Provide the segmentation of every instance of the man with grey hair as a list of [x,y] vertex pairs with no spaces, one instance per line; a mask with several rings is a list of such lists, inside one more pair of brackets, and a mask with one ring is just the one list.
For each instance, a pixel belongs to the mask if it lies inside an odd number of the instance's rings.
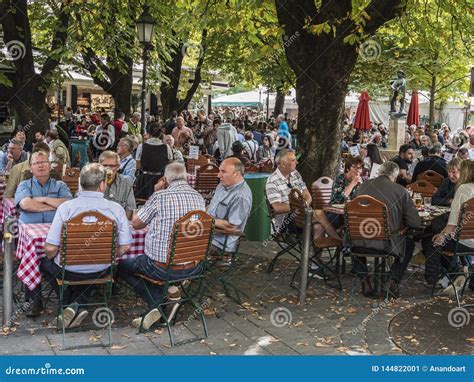
[[220,232],[214,234],[212,242],[213,252],[218,253],[221,251],[225,253],[227,262],[225,265],[229,265],[231,260],[237,249],[239,237],[239,233],[243,232],[252,207],[252,194],[250,189],[244,179],[244,164],[237,158],[226,158],[220,165],[218,177],[220,182],[208,207],[207,211],[215,219],[215,226]]
[[136,112],[132,114],[132,115],[129,122],[128,131],[129,135],[140,135],[141,133],[141,123],[140,121],[141,117],[140,113]]
[[[150,308],[154,307],[154,302],[159,300],[163,291],[163,287],[148,282],[147,287],[153,297],[151,298],[145,287],[143,279],[135,275],[139,273],[155,280],[165,280],[168,275],[168,267],[170,242],[175,222],[192,210],[205,210],[205,203],[203,197],[195,190],[189,186],[186,180],[187,176],[184,164],[174,162],[166,166],[163,178],[159,180],[155,186],[155,191],[143,207],[133,217],[132,224],[135,229],[141,229],[148,227],[145,242],[144,255],[121,261],[118,267],[118,275],[136,291],[147,303]],[[190,262],[170,271],[169,276],[171,280],[182,279],[202,272],[202,263]],[[162,317],[159,310],[155,308],[148,313],[144,318],[138,318],[132,321],[133,327],[138,327],[142,324],[143,329],[147,330]]]
[[126,177],[133,183],[135,180],[136,162],[132,155],[133,149],[133,142],[129,137],[123,137],[119,142],[117,146],[117,153],[120,157],[120,166],[119,173]]
[[23,143],[17,139],[13,137],[8,144],[7,148],[7,152],[0,151],[0,173],[9,172],[13,166],[19,163],[23,162],[27,160],[27,153],[23,149]]
[[[411,228],[419,228],[421,225],[421,219],[416,208],[407,191],[404,187],[395,182],[399,174],[399,167],[395,162],[387,161],[382,164],[379,170],[379,177],[365,182],[360,187],[357,196],[367,195],[373,197],[382,202],[387,206],[389,214],[389,223],[391,235],[390,246],[391,253],[397,256],[391,268],[391,278],[389,286],[389,291],[393,297],[398,298],[399,294],[399,285],[405,271],[412,256],[415,245],[412,239],[408,238],[405,233],[401,233],[402,227]],[[367,297],[373,296],[374,292],[369,279],[366,258],[358,257],[353,257],[353,266],[354,270],[361,281],[362,290],[362,294]],[[349,247],[359,247],[382,251],[386,250],[385,243],[381,241],[365,240],[355,240],[344,244]]]
[[418,163],[414,168],[412,178],[412,182],[415,182],[421,174],[428,170],[432,170],[441,175],[446,179],[448,175],[447,168],[447,164],[445,160],[441,157],[442,153],[441,148],[437,147],[431,147],[428,152],[428,158]]
[[[128,221],[124,210],[118,203],[105,199],[103,194],[106,187],[106,171],[103,166],[93,162],[83,167],[80,174],[80,183],[82,191],[78,192],[77,197],[61,204],[57,210],[46,239],[44,250],[47,257],[41,260],[40,269],[48,280],[59,297],[59,288],[55,279],[61,275],[62,269],[58,252],[62,238],[61,233],[63,224],[81,213],[88,211],[96,211],[108,217],[117,224],[119,250],[118,257],[131,249],[132,237]],[[67,294],[65,304],[69,305],[64,311],[64,323],[60,315],[57,319],[58,328],[78,327],[89,313],[84,308],[91,289],[88,285],[80,286],[70,286],[71,292]],[[84,264],[66,267],[65,274],[66,279],[75,281],[99,278],[110,272],[108,265],[101,264],[95,265]]]

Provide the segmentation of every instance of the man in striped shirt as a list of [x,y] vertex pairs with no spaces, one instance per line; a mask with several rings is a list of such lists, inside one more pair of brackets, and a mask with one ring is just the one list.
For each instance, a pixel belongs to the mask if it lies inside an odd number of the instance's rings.
[[[134,275],[141,274],[156,280],[166,280],[168,270],[168,256],[171,237],[175,222],[192,210],[200,210],[205,211],[205,201],[199,193],[188,185],[185,164],[177,163],[172,163],[166,166],[164,176],[155,186],[155,191],[143,207],[133,217],[132,224],[135,229],[149,228],[145,240],[145,254],[135,258],[122,260],[118,267],[118,275],[134,289],[147,303],[151,309],[155,301],[159,300],[162,293],[162,287],[149,283],[146,286],[153,296],[152,300],[146,291],[143,279]],[[202,271],[202,265],[192,263],[183,265],[183,269],[171,270],[170,279],[181,279],[195,275]],[[143,328],[147,331],[161,316],[158,309],[153,309],[144,319]],[[141,322],[141,318],[133,320],[132,325],[138,327]]]

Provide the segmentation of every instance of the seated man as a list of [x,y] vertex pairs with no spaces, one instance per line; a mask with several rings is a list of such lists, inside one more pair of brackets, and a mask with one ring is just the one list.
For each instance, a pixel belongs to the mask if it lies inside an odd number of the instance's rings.
[[55,180],[50,177],[50,165],[47,152],[40,151],[32,154],[30,158],[30,162],[31,172],[33,176],[31,179],[20,182],[15,193],[15,203],[19,208],[19,224],[44,223],[51,223],[55,215],[56,210],[61,204],[72,197],[68,187],[64,182]]
[[[24,161],[13,166],[10,172],[6,186],[4,194],[4,198],[14,198],[16,190],[20,182],[24,180],[30,179],[32,176],[30,169],[30,163],[29,159]],[[49,146],[44,142],[37,142],[34,146],[33,153],[39,151],[43,151],[49,155]],[[52,173],[51,176],[59,181],[60,177],[54,177]],[[59,176],[59,173],[55,174]]]
[[397,181],[397,183],[405,187],[408,184],[412,183],[412,177],[409,172],[409,165],[413,162],[414,150],[412,144],[405,144],[399,147],[399,155],[393,158],[392,161],[398,165],[399,169],[399,175]]
[[128,219],[131,220],[133,214],[133,210],[136,209],[136,203],[133,188],[133,183],[126,177],[118,172],[120,160],[120,158],[118,154],[112,151],[104,151],[99,157],[99,163],[106,168],[107,174],[107,188],[105,189],[104,196],[106,199],[114,201],[120,204],[125,210]]
[[7,152],[0,151],[0,173],[10,172],[13,166],[27,160],[27,153],[23,149],[23,142],[22,142],[14,138],[8,143]]
[[[203,197],[195,190],[188,185],[185,165],[177,162],[166,165],[164,177],[155,185],[155,191],[143,207],[133,217],[132,225],[136,229],[141,229],[149,226],[146,234],[144,255],[129,259],[125,259],[120,262],[118,268],[118,276],[134,288],[136,292],[145,300],[150,308],[156,308],[147,314],[143,322],[143,327],[146,331],[157,321],[161,318],[160,312],[154,305],[154,301],[158,301],[163,292],[161,287],[150,283],[147,286],[153,297],[149,296],[145,288],[145,281],[135,274],[141,274],[156,280],[163,280],[167,278],[168,272],[169,249],[171,235],[176,221],[192,210],[205,210],[205,203]],[[201,264],[190,263],[182,269],[171,271],[169,276],[171,280],[184,278],[199,274],[202,270]],[[141,317],[132,321],[133,327],[139,327],[141,323]]]
[[415,182],[421,174],[428,170],[432,170],[446,178],[448,175],[446,167],[446,162],[441,156],[442,152],[440,148],[436,147],[431,147],[428,152],[428,158],[418,163],[413,171],[412,182]]
[[66,166],[71,166],[71,162],[68,149],[63,142],[59,138],[59,134],[57,130],[47,130],[45,137],[45,141],[50,147],[50,160],[53,162],[58,162],[68,165]]
[[217,253],[223,251],[232,255],[236,252],[239,238],[238,233],[243,232],[252,206],[252,194],[250,189],[243,177],[244,171],[244,165],[239,159],[230,157],[224,160],[220,166],[218,175],[220,182],[208,207],[207,211],[215,220],[216,233],[214,235],[212,243],[212,252]]
[[135,181],[136,163],[135,159],[132,157],[133,147],[134,144],[132,140],[127,137],[120,139],[117,148],[117,153],[120,158],[120,168],[119,173],[130,180],[133,183]]
[[[389,222],[391,234],[391,238],[390,247],[391,253],[397,255],[391,270],[392,275],[389,286],[390,293],[397,299],[399,295],[399,284],[412,256],[415,245],[413,241],[404,235],[400,234],[403,225],[408,228],[419,228],[421,225],[421,219],[416,208],[407,191],[400,185],[396,183],[399,173],[399,168],[397,164],[391,161],[387,161],[381,165],[379,172],[379,176],[362,184],[356,196],[366,195],[371,196],[384,203],[387,207],[389,211]],[[367,276],[368,272],[365,258],[361,258],[353,257],[353,266],[354,270],[361,281],[362,293],[365,297],[373,296],[374,292],[369,279]],[[385,250],[385,243],[373,240],[355,240],[347,244],[351,247],[358,247],[369,248],[379,250]]]
[[453,158],[448,164],[447,171],[448,177],[444,179],[437,191],[432,198],[432,205],[446,206],[450,206],[453,199],[454,199],[455,189],[456,185],[459,180],[460,172],[460,168],[462,160],[458,158]]
[[[105,199],[103,193],[106,187],[106,171],[101,165],[94,163],[83,167],[80,174],[80,183],[82,191],[78,193],[76,198],[64,203],[58,208],[47,237],[44,249],[47,257],[41,260],[40,269],[59,296],[59,289],[55,278],[60,277],[62,270],[58,253],[61,240],[61,234],[63,223],[86,211],[96,211],[115,221],[117,226],[119,250],[116,257],[122,255],[130,249],[132,242],[132,237],[128,220],[122,207],[117,203]],[[64,310],[64,323],[58,318],[58,329],[63,324],[66,329],[79,326],[88,313],[81,305],[87,304],[88,293],[93,289],[88,285],[69,286],[64,304],[71,305]],[[96,265],[78,265],[66,267],[65,279],[76,281],[100,278],[110,273],[109,266],[101,264]]]
[[[287,222],[291,222],[291,210],[289,202],[289,196],[291,189],[295,188],[301,191],[304,199],[308,205],[311,205],[312,198],[300,174],[296,169],[298,163],[294,152],[286,149],[279,151],[276,157],[277,168],[267,180],[266,185],[266,196],[276,216],[274,222],[276,230],[280,233],[286,231],[289,227]],[[331,224],[322,210],[315,210],[313,214],[313,223],[315,223],[313,230],[316,238],[325,231],[333,238],[340,239],[339,235]],[[321,269],[317,267],[311,269],[312,276],[322,279],[326,278]]]

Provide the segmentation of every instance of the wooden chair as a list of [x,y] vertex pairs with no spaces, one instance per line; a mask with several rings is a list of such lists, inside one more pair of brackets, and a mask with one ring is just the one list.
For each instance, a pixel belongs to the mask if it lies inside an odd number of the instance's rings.
[[186,160],[186,164],[187,172],[189,173],[193,173],[195,172],[195,168],[196,166],[203,167],[209,164],[209,159],[203,155],[200,155],[198,159],[193,159],[189,158]]
[[[374,290],[379,292],[379,281],[381,289],[387,290],[387,298],[389,292],[386,284],[389,280],[391,274],[387,267],[387,260],[396,258],[391,249],[390,241],[391,235],[389,221],[389,211],[386,205],[382,202],[370,196],[358,196],[349,203],[345,205],[345,231],[348,239],[351,243],[356,240],[373,241],[383,241],[385,245],[385,250],[379,250],[351,245],[351,252],[352,256],[359,258],[374,258],[374,268],[372,273],[374,280]],[[355,277],[351,293],[355,290]],[[361,261],[358,259],[354,259],[354,261]]]
[[407,184],[407,189],[409,189],[416,193],[420,193],[422,197],[431,197],[437,192],[437,188],[434,185],[427,181],[423,180],[419,180],[415,182],[408,185]]
[[76,192],[78,191],[79,185],[80,170],[76,168],[70,168],[66,169],[66,172],[63,177],[63,181],[68,187],[72,195],[75,196]]
[[272,161],[269,159],[265,160],[267,161],[262,161],[260,164],[260,172],[263,173],[273,173],[274,169],[274,165]]
[[[203,275],[206,269],[208,256],[211,246],[214,229],[214,219],[204,211],[196,210],[189,212],[178,220],[174,225],[173,231],[171,237],[169,247],[168,263],[163,265],[167,268],[167,278],[164,280],[156,280],[141,274],[135,274],[145,281],[145,287],[150,297],[154,302],[153,306],[145,312],[140,323],[139,332],[143,332],[143,321],[145,316],[153,309],[158,308],[165,322],[154,326],[166,327],[168,331],[171,346],[204,339],[208,336],[207,327],[202,307],[198,303],[197,299],[202,285]],[[200,316],[203,325],[204,333],[204,337],[198,337],[188,340],[175,343],[171,329],[172,323],[167,314],[165,307],[171,304],[179,304],[180,307],[189,302],[193,307],[195,312]],[[202,272],[197,273],[193,276],[180,279],[171,279],[170,275],[173,268],[179,268],[193,263],[195,267],[202,265]],[[167,301],[168,288],[172,285],[176,285],[182,289],[182,296],[180,300],[171,302]],[[162,292],[159,300],[155,300],[146,283],[162,286]],[[184,286],[185,282],[189,283],[189,281],[195,281],[198,285],[196,289],[191,293],[189,289]]]
[[252,163],[245,165],[245,172],[248,173],[254,173],[259,172],[259,169],[257,165]]
[[[447,269],[441,268],[438,280],[440,280],[446,277],[453,288],[455,293],[456,300],[458,307],[473,307],[474,304],[462,305],[460,301],[464,293],[464,291],[470,280],[474,275],[474,266],[470,261],[469,256],[474,256],[474,249],[467,251],[461,251],[459,248],[459,241],[473,239],[474,237],[474,198],[463,203],[459,217],[458,224],[454,232],[455,247],[453,252],[443,252],[443,256],[455,256],[459,257],[464,268],[468,268],[466,274],[462,268],[457,272],[451,272]],[[460,297],[454,282],[458,276],[463,276],[467,276],[462,289]],[[432,296],[434,295],[436,284],[435,282],[432,289]]]
[[330,177],[322,177],[313,182],[311,189],[312,197],[312,209],[322,209],[330,203],[332,191],[333,181]]
[[266,193],[265,198],[270,219],[271,220],[272,234],[268,240],[272,240],[276,242],[279,247],[281,248],[273,258],[267,268],[267,274],[271,273],[278,259],[286,254],[292,256],[295,260],[299,261],[300,257],[300,243],[295,235],[296,231],[295,225],[290,215],[287,216],[280,227],[276,227],[274,220],[278,216],[269,202]]
[[422,180],[430,183],[434,186],[438,188],[439,188],[444,179],[444,177],[438,173],[432,170],[427,170],[418,176],[417,180]]
[[[103,310],[107,316],[108,336],[108,342],[107,346],[111,346],[111,327],[113,318],[108,307],[108,302],[111,297],[112,291],[114,267],[118,240],[118,234],[116,222],[96,211],[86,211],[76,216],[63,224],[61,237],[60,262],[62,268],[60,277],[56,278],[59,286],[59,308],[63,323],[64,321],[64,309],[70,305],[64,305],[64,294],[68,286],[76,286],[101,285],[104,287],[104,301],[99,303],[89,303],[85,306],[101,306],[100,310]],[[71,281],[66,278],[66,266],[74,266],[77,265],[109,265],[102,278],[77,281]],[[63,340],[63,348],[66,349],[65,342],[65,336],[66,328],[62,324]]]
[[213,164],[207,164],[203,166],[197,171],[195,188],[199,193],[201,193],[206,201],[210,201],[215,190],[220,181],[218,177],[219,168]]
[[[336,239],[323,237],[313,240],[314,255],[309,259],[311,263],[323,269],[324,270],[336,275],[339,289],[342,290],[342,285],[337,274],[329,268],[329,266],[339,253],[342,246],[342,241]],[[301,233],[304,228],[304,220],[305,210],[308,206],[307,202],[305,201],[301,192],[297,189],[291,189],[289,196],[289,202],[292,216],[294,217],[294,223],[297,229],[298,240],[302,243],[302,237]],[[319,257],[324,249],[328,250],[330,254],[329,262],[325,262]],[[291,283],[293,285],[297,275],[300,270],[299,266],[295,272],[294,272]],[[331,256],[330,248],[336,248],[335,254]]]

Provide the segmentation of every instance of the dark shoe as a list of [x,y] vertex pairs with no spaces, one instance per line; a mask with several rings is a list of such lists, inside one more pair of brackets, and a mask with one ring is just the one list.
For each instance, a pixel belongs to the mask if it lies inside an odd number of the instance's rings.
[[44,308],[41,299],[35,299],[31,304],[30,308],[26,313],[26,317],[30,318],[34,318],[40,316]]
[[399,285],[394,279],[390,280],[389,287],[388,286],[389,297],[393,297],[394,299],[398,299],[400,295]]
[[309,277],[318,279],[323,280],[328,280],[329,278],[329,276],[325,274],[322,268],[320,267],[316,268],[310,268],[309,271]]
[[374,297],[375,295],[374,291],[369,279],[367,278],[363,278],[365,279],[361,279],[361,291],[363,296],[366,297]]

